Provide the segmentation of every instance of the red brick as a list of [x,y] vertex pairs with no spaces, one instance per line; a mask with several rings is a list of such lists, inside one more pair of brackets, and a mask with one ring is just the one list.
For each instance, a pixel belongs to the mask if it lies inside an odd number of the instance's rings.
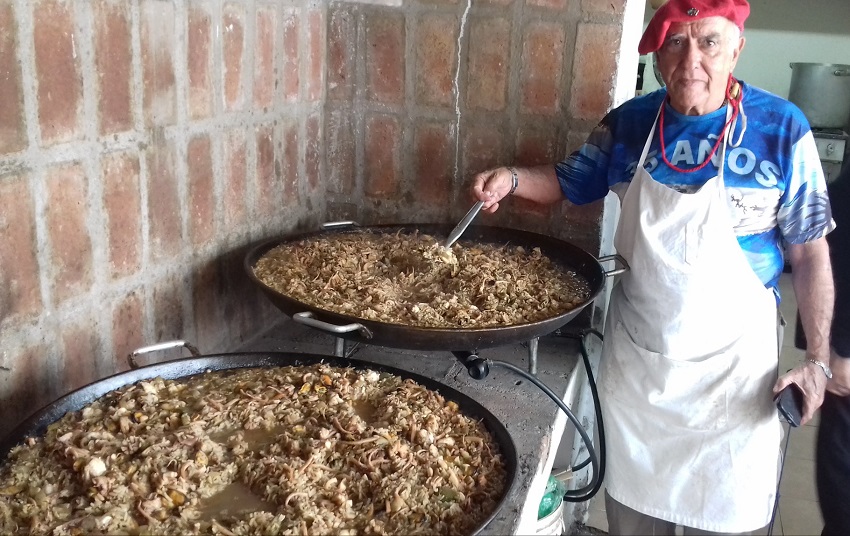
[[315,113],[307,117],[305,128],[305,174],[310,191],[315,191],[318,187],[321,179],[320,174],[321,145],[322,145],[320,124],[320,119],[319,115]]
[[223,161],[225,185],[224,190],[224,219],[227,230],[239,230],[246,222],[246,197],[247,193],[246,142],[244,132],[239,129],[233,129],[226,134],[223,151]]
[[334,100],[350,101],[354,95],[355,82],[354,77],[355,67],[354,48],[356,41],[356,22],[355,15],[345,9],[332,9],[329,16],[328,54],[328,79],[327,83],[329,99]]
[[38,113],[42,142],[47,145],[76,139],[80,133],[79,116],[82,104],[82,84],[77,47],[79,37],[75,35],[73,4],[48,0],[43,0],[36,5],[33,13],[35,58],[38,93]]
[[188,109],[189,117],[195,119],[209,117],[212,112],[212,90],[210,70],[211,64],[211,17],[207,7],[199,2],[195,2],[189,6],[188,17],[187,55],[188,73]]
[[184,339],[186,335],[184,328],[184,319],[183,290],[186,285],[185,276],[181,274],[169,274],[156,281],[153,286],[153,312],[154,334],[154,342]]
[[558,150],[558,145],[557,132],[554,126],[549,126],[545,127],[522,127],[517,131],[516,164],[526,166],[534,166],[538,165],[549,164],[561,159],[557,154]]
[[281,164],[284,187],[284,195],[286,204],[290,206],[297,206],[299,198],[298,180],[300,163],[299,150],[299,125],[297,119],[291,118],[284,118],[281,122],[282,151],[283,151]]
[[26,176],[13,176],[0,179],[0,223],[0,325],[4,319],[17,315],[27,316],[41,311],[42,303],[39,280],[39,267],[36,254],[35,220],[31,194],[28,187],[28,180]]
[[582,11],[589,13],[600,13],[614,15],[622,15],[625,10],[625,5],[627,0],[582,0]]
[[257,215],[263,217],[269,217],[276,213],[280,200],[280,193],[277,187],[275,164],[274,129],[270,126],[261,126],[257,128],[256,139],[256,186],[257,201],[256,203]]
[[179,200],[177,180],[175,173],[176,167],[176,158],[173,146],[165,140],[157,138],[149,148],[146,156],[147,164],[149,239],[151,258],[155,261],[166,261],[177,255],[181,249],[182,238],[181,207]]
[[521,102],[522,111],[535,114],[554,115],[560,111],[561,85],[561,75],[563,71],[564,45],[565,36],[563,23],[534,22],[528,24],[524,31],[522,59]]
[[282,71],[283,97],[286,102],[297,102],[300,95],[300,50],[299,46],[300,20],[298,9],[290,8],[283,11],[283,50]]
[[445,124],[420,124],[416,126],[414,135],[415,187],[417,200],[432,204],[445,204],[449,202],[453,179],[455,154],[452,133],[452,126]]
[[242,74],[244,66],[245,32],[245,13],[241,5],[237,3],[227,3],[223,9],[222,65],[224,100],[225,109],[229,111],[238,110],[242,107],[244,101]]
[[416,34],[416,58],[417,62],[415,90],[418,104],[449,105],[454,102],[454,93],[453,88],[456,62],[457,22],[456,17],[441,15],[422,15]]
[[469,64],[467,90],[467,103],[471,108],[492,111],[503,111],[507,103],[508,82],[510,59],[510,39],[505,38],[511,33],[510,21],[503,18],[476,18],[470,24]]
[[565,10],[568,4],[568,0],[526,0],[528,5],[546,8],[554,10]]
[[48,169],[46,180],[47,188],[47,203],[46,218],[52,256],[51,261],[52,286],[53,301],[57,304],[89,290],[93,282],[93,269],[92,246],[89,230],[86,223],[89,209],[87,197],[87,178],[83,169],[79,164],[69,164]]
[[99,353],[99,342],[97,332],[95,327],[96,323],[91,321],[63,325],[61,336],[62,342],[62,360],[57,364],[60,368],[59,373],[61,380],[61,390],[66,393],[89,384],[98,379],[98,368],[97,357]]
[[370,197],[379,198],[392,198],[398,191],[401,174],[400,161],[402,134],[401,127],[395,117],[384,115],[377,115],[367,118],[365,142],[365,194]]
[[214,180],[210,140],[208,135],[198,135],[189,141],[187,151],[188,182],[190,211],[189,218],[189,236],[193,245],[197,247],[208,244],[214,236],[214,215],[215,211]]
[[567,132],[566,150],[563,155],[564,156],[568,155],[579,148],[585,143],[591,132],[592,131],[581,128],[573,128]]
[[319,9],[313,9],[308,11],[307,41],[308,47],[307,61],[306,98],[307,102],[316,102],[322,98],[322,90],[324,86],[325,58],[324,46],[326,41],[323,11]]
[[574,224],[583,224],[596,226],[600,221],[602,214],[602,204],[601,200],[597,202],[581,205],[574,205],[568,201],[564,201],[570,206],[564,212],[564,221]]
[[13,7],[8,3],[2,3],[0,7],[0,100],[3,104],[0,108],[0,154],[13,153],[26,148],[26,127],[24,122],[23,107],[22,76],[17,53],[18,48],[17,31],[18,26]]
[[149,126],[162,126],[176,123],[176,90],[173,54],[177,45],[175,25],[176,17],[173,4],[154,0],[142,0],[140,5],[141,19],[141,50],[143,106],[145,124]]
[[126,153],[104,155],[102,163],[103,183],[103,201],[108,233],[108,252],[110,275],[114,279],[134,274],[140,269],[142,249],[141,232],[140,168],[138,159],[134,154]]
[[370,100],[386,103],[401,103],[404,99],[405,43],[404,17],[400,15],[394,15],[383,12],[372,12],[366,15],[366,67],[367,75],[366,92]]
[[346,110],[339,110],[331,112],[326,112],[325,117],[326,123],[325,127],[327,148],[326,150],[327,168],[326,172],[329,191],[345,194],[350,194],[354,191],[355,183],[355,152],[356,148],[353,123],[350,118],[350,113]]
[[273,7],[265,8],[257,8],[256,19],[256,40],[254,58],[254,80],[253,84],[254,96],[254,105],[259,108],[267,108],[273,103],[275,86],[276,85],[275,74],[274,56],[276,39],[276,28],[277,12]]
[[99,80],[98,109],[99,133],[104,134],[115,133],[130,130],[133,126],[132,97],[131,87],[132,79],[132,54],[129,6],[101,0],[94,4],[94,31],[95,63]]
[[114,304],[112,311],[112,347],[113,351],[112,372],[121,372],[129,369],[128,356],[134,351],[154,341],[144,341],[144,302],[140,291],[132,291],[120,298],[118,302]]
[[520,198],[511,198],[509,205],[512,217],[517,214],[522,215],[522,219],[528,224],[533,225],[534,218],[544,226],[551,216],[556,205],[548,205],[540,204]]
[[[559,147],[556,125],[524,125],[519,128],[516,135],[516,156],[513,162],[522,166],[532,166],[550,164],[558,160],[562,159],[563,155],[558,155]],[[556,206],[543,205],[515,197],[510,204],[512,214],[528,215],[539,220],[544,223],[549,220]]]
[[468,177],[500,165],[504,165],[511,161],[507,158],[505,144],[507,139],[510,139],[510,133],[506,135],[504,129],[497,124],[479,124],[475,125],[469,125],[461,131],[463,136],[462,153],[465,159],[465,167]]
[[10,371],[0,371],[0,433],[3,437],[34,412],[57,398],[58,384],[53,376],[55,358],[46,344],[35,344],[31,347],[19,348],[10,348],[4,345],[4,355],[7,359],[4,364]]
[[224,283],[221,276],[219,263],[209,262],[195,268],[192,279],[192,300],[194,315],[194,329],[199,349],[203,352],[208,352],[220,348],[219,343],[228,339],[228,326],[224,319],[222,293],[224,289]]
[[577,31],[575,59],[573,69],[570,109],[571,114],[576,118],[592,120],[601,118],[612,104],[612,88],[617,65],[617,59],[621,30],[620,26],[615,24],[602,24],[580,23]]
[[599,244],[599,230],[601,225],[603,210],[603,201],[601,200],[582,205],[574,205],[565,199],[560,211],[562,219],[561,227],[570,236],[570,241],[578,246],[588,250],[598,250]]

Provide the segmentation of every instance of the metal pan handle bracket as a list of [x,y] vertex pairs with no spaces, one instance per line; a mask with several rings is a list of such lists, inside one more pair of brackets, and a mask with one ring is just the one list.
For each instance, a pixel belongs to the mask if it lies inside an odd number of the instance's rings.
[[172,349],[174,348],[183,347],[187,348],[192,355],[196,357],[200,356],[201,354],[197,347],[183,340],[175,340],[155,344],[136,349],[128,357],[128,361],[131,369],[138,369],[141,365],[136,361],[136,357],[144,354]]
[[602,263],[608,261],[612,261],[619,262],[623,267],[613,269],[613,270],[605,272],[605,277],[617,275],[625,272],[629,270],[630,268],[626,260],[621,255],[617,254],[612,254],[614,255],[609,255],[598,258],[598,262]]
[[355,331],[359,331],[362,336],[367,339],[372,339],[372,332],[365,326],[358,323],[354,323],[340,326],[332,324],[319,320],[314,317],[312,312],[308,311],[294,314],[292,318],[297,322],[308,326],[332,333],[337,334],[349,333]]

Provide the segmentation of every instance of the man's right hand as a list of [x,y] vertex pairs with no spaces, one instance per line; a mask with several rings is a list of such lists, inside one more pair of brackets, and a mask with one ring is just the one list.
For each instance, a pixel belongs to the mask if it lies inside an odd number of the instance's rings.
[[501,167],[479,173],[474,177],[472,185],[472,195],[476,200],[483,201],[482,211],[489,213],[495,212],[499,207],[499,201],[508,195],[513,184],[511,172],[505,167]]

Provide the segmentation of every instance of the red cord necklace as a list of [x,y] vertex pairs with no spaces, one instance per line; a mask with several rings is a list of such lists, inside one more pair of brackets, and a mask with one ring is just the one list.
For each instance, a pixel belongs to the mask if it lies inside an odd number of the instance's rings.
[[[664,121],[666,102],[661,108],[659,121],[661,150],[663,161],[671,168],[676,171],[683,173],[689,173],[698,171],[707,165],[712,159],[724,138],[730,125],[736,118],[738,114],[740,101],[743,98],[739,83],[730,76],[729,82],[727,85],[726,95],[728,102],[732,104],[733,110],[731,117],[725,124],[722,131],[712,149],[703,162],[695,168],[685,169],[672,164],[669,160],[666,154],[666,147],[664,135]],[[733,96],[733,87],[736,89]]]

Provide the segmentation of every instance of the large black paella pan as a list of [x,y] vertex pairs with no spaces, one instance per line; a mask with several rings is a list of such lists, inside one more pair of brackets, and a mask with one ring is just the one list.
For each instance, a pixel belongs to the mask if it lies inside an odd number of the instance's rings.
[[266,254],[278,246],[325,236],[330,233],[367,232],[390,234],[406,234],[419,233],[444,238],[454,226],[441,224],[359,226],[345,221],[344,225],[330,223],[321,231],[299,234],[268,240],[252,248],[246,256],[244,266],[248,276],[273,304],[296,321],[352,341],[398,348],[437,351],[476,350],[527,341],[552,332],[570,321],[592,302],[603,288],[606,277],[622,272],[623,268],[607,271],[599,263],[615,259],[625,264],[621,257],[616,256],[597,258],[573,244],[551,237],[522,230],[485,226],[470,226],[459,240],[461,244],[490,244],[498,246],[521,246],[528,250],[537,248],[563,270],[575,272],[586,280],[590,290],[586,297],[570,309],[540,320],[509,325],[465,328],[423,327],[372,320],[338,312],[304,302],[284,294],[263,282],[255,273],[256,264]]
[[[55,425],[66,422],[67,417],[82,415],[91,408],[90,403],[106,404],[105,400],[111,404],[116,400],[115,393],[126,392],[127,388],[135,389],[141,393],[139,400],[148,400],[155,397],[152,384],[162,385],[162,380],[175,380],[177,384],[190,382],[200,377],[212,375],[231,377],[255,370],[270,371],[292,366],[298,367],[324,365],[340,370],[351,370],[374,376],[385,375],[413,381],[420,386],[438,394],[442,397],[439,402],[446,412],[458,412],[464,416],[481,423],[492,437],[501,458],[500,464],[504,467],[504,482],[500,496],[494,498],[495,508],[490,514],[480,513],[471,531],[469,527],[461,532],[478,533],[483,529],[497,516],[502,505],[517,481],[517,454],[512,438],[502,423],[482,405],[466,395],[427,377],[381,364],[329,356],[279,352],[265,353],[256,352],[252,353],[234,353],[200,356],[151,365],[120,373],[93,383],[66,395],[35,413],[4,438],[0,438],[0,468],[7,462],[11,452],[18,452],[20,445],[35,445],[30,438],[40,438],[56,434]],[[119,428],[109,433],[108,428],[88,434],[68,433],[58,441],[68,443],[63,448],[51,449],[55,456],[67,456],[69,465],[74,457],[74,469],[84,481],[81,488],[74,482],[58,481],[54,483],[55,492],[62,492],[63,486],[68,493],[77,491],[88,497],[94,506],[92,511],[96,511],[97,492],[103,492],[102,487],[111,485],[104,479],[110,475],[108,468],[127,456],[132,460],[147,460],[151,450],[159,447],[161,440],[139,444],[136,453],[117,452],[118,458],[106,460],[105,472],[88,471],[93,464],[91,457],[80,454],[95,443],[105,441],[107,435],[127,437],[126,445],[135,445],[132,431],[128,432]],[[329,440],[352,444],[365,443],[364,449],[368,449],[371,453],[357,462],[356,472],[367,480],[374,479],[374,468],[391,461],[382,457],[387,456],[395,442],[403,443],[409,439],[406,434],[383,433],[383,435],[354,440],[345,433],[346,426],[351,427],[351,421],[346,424],[339,424],[334,417],[328,417],[335,422],[329,431]],[[173,485],[166,495],[159,497],[156,493],[144,494],[144,500],[138,499],[129,515],[134,516],[141,526],[140,530],[156,526],[157,521],[151,518],[161,513],[157,507],[174,510],[169,515],[179,516],[179,508],[169,502],[169,498],[180,497],[187,490]],[[186,457],[166,466],[164,472],[153,472],[157,480],[176,477],[178,471],[182,477],[184,471],[190,472],[202,467],[221,451],[213,445],[205,445],[210,448],[199,449],[194,456]],[[272,471],[280,470],[282,480],[296,478],[311,466],[313,471],[320,463],[315,461],[309,449],[290,454],[298,465],[290,461],[291,467],[280,461],[272,463],[276,458],[270,454],[266,457],[271,461],[267,465]],[[411,500],[403,501],[407,494],[416,490],[405,490],[400,486],[395,486],[396,495],[387,500],[386,511],[382,502],[376,505],[371,515],[411,515],[417,515],[409,508]],[[84,532],[102,532],[102,527],[98,523],[108,523],[111,515],[86,515],[81,517],[75,513],[68,522],[80,524],[63,528],[70,530],[75,527]],[[183,408],[184,415],[183,422],[175,421],[173,428],[163,432],[162,443],[173,438],[187,443],[186,435],[180,435],[195,426],[195,418],[190,416],[190,408]],[[143,428],[146,412],[156,411],[147,406],[132,408],[126,415],[133,425]],[[284,436],[290,437],[292,430],[305,422],[287,424],[282,423],[273,432],[287,432],[273,441],[284,442]],[[299,508],[309,509],[313,501],[297,496],[304,493],[293,493],[285,503],[299,504]],[[260,399],[274,394],[274,390],[263,393],[255,390],[243,394],[249,397],[248,404],[260,403]],[[462,448],[464,454],[477,452],[475,442],[453,445],[455,449]],[[35,493],[35,497],[46,496],[52,491],[39,489],[26,491],[22,489],[18,493]],[[216,405],[216,392],[203,392],[204,399]],[[213,532],[226,533],[227,527],[207,526]],[[395,468],[387,475],[391,480],[404,469]],[[430,439],[438,445],[450,439],[437,437]],[[118,413],[108,414],[104,411],[103,418],[95,421],[105,421]],[[303,386],[294,396],[301,396],[306,393]],[[220,446],[228,443],[230,437],[222,437]],[[313,393],[322,388],[317,381],[313,388]],[[437,473],[440,464],[430,464]],[[262,414],[265,410],[259,409],[250,413]],[[410,448],[414,449],[416,442],[411,439]],[[7,495],[12,491],[5,489],[0,492]],[[454,490],[443,491],[450,497]],[[0,507],[0,514],[8,515],[8,508],[4,513]],[[464,477],[459,472],[450,476]],[[342,447],[337,446],[330,449],[335,451]],[[24,533],[29,533],[27,528],[22,527]],[[416,446],[420,455],[423,449]],[[37,520],[34,526],[39,527],[38,522],[44,520]],[[232,506],[224,503],[221,508]],[[104,406],[96,406],[100,412]],[[456,441],[464,441],[459,435]],[[467,498],[475,503],[475,497]],[[417,528],[422,522],[421,518],[417,523]],[[323,395],[330,396],[331,390]],[[176,387],[169,387],[172,393]],[[203,463],[199,457],[203,455]],[[158,505],[151,508],[150,504]],[[332,385],[328,379],[327,385]],[[307,395],[311,389],[306,389]],[[347,422],[340,417],[341,422]],[[173,474],[169,477],[171,469]]]

